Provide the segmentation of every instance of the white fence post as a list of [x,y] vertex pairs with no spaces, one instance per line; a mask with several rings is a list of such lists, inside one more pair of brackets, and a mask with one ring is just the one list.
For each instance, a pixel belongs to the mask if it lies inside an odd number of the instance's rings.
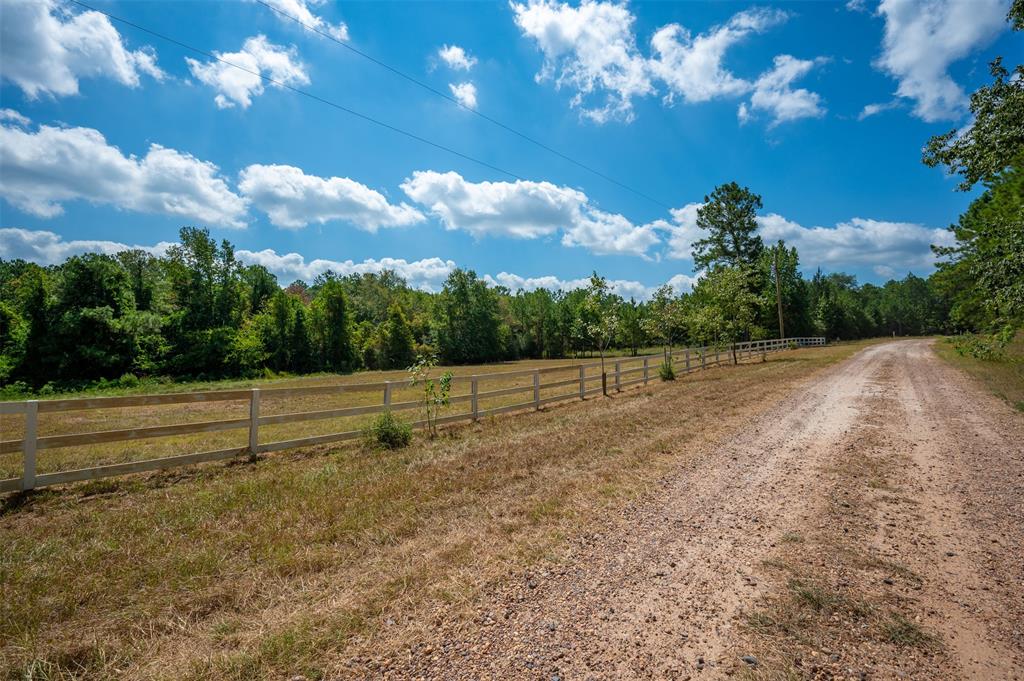
[[581,365],[579,368],[579,386],[580,398],[581,400],[585,399],[585,366]]
[[615,361],[615,388],[617,392],[621,392],[621,365],[620,361]]
[[706,346],[704,346],[700,349],[701,359],[701,370],[706,370]]
[[687,347],[684,351],[685,365],[685,370],[688,374],[690,370],[690,351]]
[[31,490],[35,488],[37,439],[38,431],[38,400],[31,400],[26,403],[25,424],[23,442],[23,465],[22,490]]
[[475,375],[471,377],[471,401],[472,417],[473,421],[477,421],[479,416],[478,393],[478,379]]
[[533,390],[535,407],[538,411],[540,408],[540,375],[539,370],[535,370],[533,374]]
[[390,407],[392,394],[392,386],[390,381],[386,381],[384,386],[383,405],[386,409]]
[[255,459],[259,451],[258,436],[260,405],[260,388],[253,388],[250,393],[250,413],[249,436],[249,454],[251,459]]
[[649,358],[645,357],[643,360],[643,382],[645,386],[648,384],[649,376]]

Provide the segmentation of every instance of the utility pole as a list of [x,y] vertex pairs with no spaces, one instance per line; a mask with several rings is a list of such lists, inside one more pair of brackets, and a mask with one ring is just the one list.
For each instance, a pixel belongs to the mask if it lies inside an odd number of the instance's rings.
[[774,266],[775,282],[777,305],[779,328],[779,339],[785,338],[783,314],[781,295],[780,275],[779,270],[779,246],[773,247],[774,255]]

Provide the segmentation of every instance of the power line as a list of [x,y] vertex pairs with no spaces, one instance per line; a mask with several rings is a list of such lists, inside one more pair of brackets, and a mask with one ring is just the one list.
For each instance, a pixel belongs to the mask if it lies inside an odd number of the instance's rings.
[[180,47],[257,77],[269,83],[316,101],[415,140],[518,180],[526,179],[512,172],[446,146],[435,142],[332,101],[264,75],[260,72],[248,69],[218,56],[125,19],[91,6],[80,0],[67,0],[90,11],[97,12],[109,18]]
[[522,139],[607,181],[666,209],[672,208],[668,205],[607,175],[492,117],[464,104],[448,94],[352,46],[330,34],[303,22],[298,18],[273,6],[264,0],[255,1],[274,12],[331,41],[408,81],[442,98]]

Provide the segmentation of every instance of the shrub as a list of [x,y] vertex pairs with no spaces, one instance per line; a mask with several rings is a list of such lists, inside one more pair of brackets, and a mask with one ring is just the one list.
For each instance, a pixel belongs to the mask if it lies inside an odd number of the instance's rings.
[[408,445],[412,439],[412,429],[411,425],[397,418],[389,411],[385,411],[374,419],[372,423],[365,429],[365,438],[368,443],[376,447],[392,450],[399,449]]
[[673,363],[670,359],[665,359],[659,367],[659,376],[662,381],[672,381],[676,379]]

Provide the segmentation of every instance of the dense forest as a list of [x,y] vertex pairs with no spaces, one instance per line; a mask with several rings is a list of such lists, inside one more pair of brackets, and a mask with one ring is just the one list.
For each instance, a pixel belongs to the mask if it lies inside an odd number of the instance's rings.
[[[472,271],[454,270],[436,294],[413,289],[392,272],[345,276],[326,271],[311,282],[295,281],[284,286],[264,267],[239,263],[229,242],[212,240],[207,230],[188,226],[163,258],[136,249],[112,255],[84,254],[52,267],[0,259],[0,386],[11,392],[82,387],[99,382],[134,383],[141,377],[210,378],[406,367],[419,355],[435,354],[445,363],[474,363],[525,358],[561,358],[614,348],[633,353],[650,346],[726,343],[779,336],[817,335],[833,339],[972,332],[969,351],[982,355],[995,354],[1024,323],[1024,65],[1008,71],[997,58],[990,66],[992,82],[971,95],[972,126],[933,137],[924,149],[924,162],[959,176],[964,191],[983,184],[985,190],[951,228],[956,245],[935,249],[941,261],[928,279],[911,274],[883,285],[861,284],[842,272],[803,277],[797,251],[782,242],[766,245],[757,233],[756,213],[762,206],[761,196],[734,182],[719,186],[706,198],[696,220],[705,237],[693,244],[694,263],[703,274],[691,292],[678,293],[666,285],[644,302],[615,296],[596,273],[588,287],[570,291],[516,291],[490,286]],[[1020,31],[1024,20],[1024,3],[1017,2],[1009,18]]]

